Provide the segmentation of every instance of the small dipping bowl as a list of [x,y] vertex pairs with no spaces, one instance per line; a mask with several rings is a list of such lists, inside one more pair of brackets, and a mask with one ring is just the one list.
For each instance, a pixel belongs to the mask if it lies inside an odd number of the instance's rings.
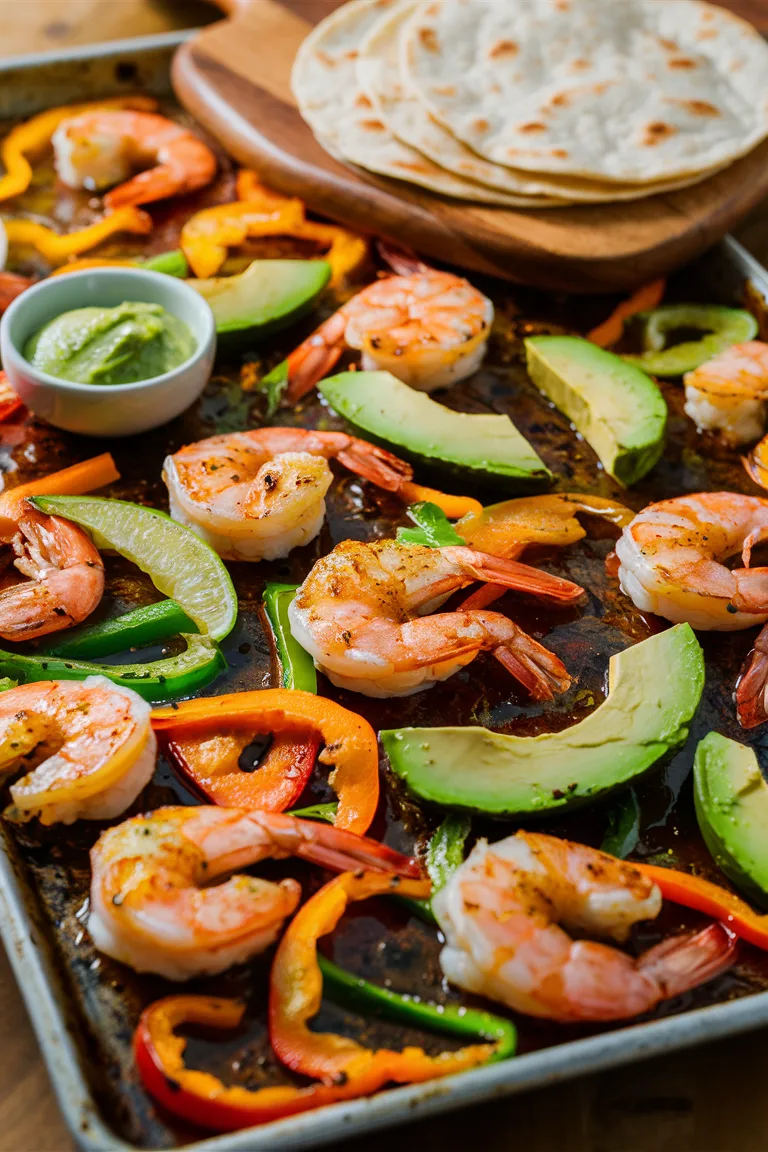
[[[11,386],[34,413],[56,427],[84,435],[106,437],[123,437],[154,429],[177,417],[199,398],[211,374],[216,348],[215,320],[207,302],[183,280],[140,268],[107,267],[50,277],[28,289],[14,300],[0,320],[0,356]],[[157,303],[186,324],[197,344],[192,356],[179,366],[159,376],[135,383],[101,385],[76,383],[61,379],[35,368],[22,354],[28,340],[48,323],[63,313],[88,306],[114,307],[126,302]]]

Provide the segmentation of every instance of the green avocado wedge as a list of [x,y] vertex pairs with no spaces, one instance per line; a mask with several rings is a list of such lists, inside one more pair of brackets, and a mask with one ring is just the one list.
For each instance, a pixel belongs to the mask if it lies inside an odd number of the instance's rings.
[[635,484],[655,466],[663,452],[667,413],[666,403],[656,383],[636,366],[582,338],[569,336],[538,336],[525,339],[528,372],[536,386],[568,417],[596,453],[606,471],[625,488]]
[[498,734],[480,727],[410,728],[382,731],[381,739],[392,769],[412,793],[426,801],[473,812],[520,817],[547,814],[591,802],[637,779],[684,744],[704,686],[703,652],[689,624],[679,624],[613,656],[609,664],[609,691],[606,700],[584,720],[563,731],[531,737]]
[[697,819],[704,840],[717,865],[738,888],[762,907],[768,908],[768,789],[753,749],[712,731],[697,746],[694,763],[694,794]]
[[191,279],[186,282],[208,301],[215,317],[217,334],[223,337],[260,338],[288,325],[309,310],[330,279],[331,269],[327,261],[291,260],[255,260],[241,274],[200,280]]
[[412,389],[387,371],[342,373],[321,381],[317,387],[324,399],[365,437],[388,445],[415,462],[442,468],[470,479],[502,482],[508,487],[527,491],[548,486],[553,477],[533,448],[506,415],[459,413],[440,405],[423,392]]

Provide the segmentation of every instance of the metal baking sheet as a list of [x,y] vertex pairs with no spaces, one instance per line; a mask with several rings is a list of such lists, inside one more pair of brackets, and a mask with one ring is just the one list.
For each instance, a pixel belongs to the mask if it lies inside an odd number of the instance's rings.
[[[768,991],[740,999],[557,1044],[502,1063],[440,1081],[382,1092],[375,1097],[334,1106],[260,1128],[186,1144],[186,1148],[220,1152],[307,1148],[415,1118],[557,1082],[564,1079],[747,1030],[768,1023]],[[51,944],[55,929],[41,907],[17,841],[0,826],[0,931],[48,1066],[59,1104],[79,1146],[88,1152],[126,1152],[140,1146],[125,1142],[106,1122],[91,1088],[93,1069],[89,1040],[68,996],[66,978]],[[53,104],[139,88],[161,94],[170,91],[168,72],[172,51],[185,36],[173,35],[117,43],[68,53],[21,58],[0,67],[0,117],[25,116]],[[709,299],[736,302],[747,278],[768,294],[768,273],[739,245],[729,238],[690,271]]]

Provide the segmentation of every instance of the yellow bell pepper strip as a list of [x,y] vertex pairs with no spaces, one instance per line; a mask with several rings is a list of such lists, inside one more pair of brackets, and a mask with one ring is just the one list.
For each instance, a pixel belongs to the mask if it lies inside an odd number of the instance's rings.
[[332,701],[306,692],[288,689],[269,689],[186,701],[173,708],[156,710],[152,715],[153,728],[158,732],[178,735],[181,730],[188,734],[219,728],[247,727],[251,733],[316,733],[326,746],[319,757],[320,763],[335,765],[329,781],[339,800],[335,826],[363,835],[368,830],[376,812],[379,793],[378,757],[376,734],[366,720]]
[[664,898],[682,906],[702,912],[718,920],[738,937],[763,950],[768,950],[768,915],[755,912],[749,905],[738,896],[716,884],[700,877],[672,869],[632,861],[633,866],[657,883]]
[[0,158],[6,172],[0,180],[0,201],[22,194],[28,188],[34,171],[26,156],[39,152],[49,143],[53,134],[63,121],[86,112],[102,109],[115,109],[128,108],[144,111],[153,111],[159,105],[156,99],[140,95],[109,98],[94,102],[79,103],[53,108],[35,116],[11,130],[0,145]]
[[[369,247],[368,241],[360,235],[339,226],[310,221],[303,218],[301,223],[291,229],[290,235],[297,238],[311,240],[327,249],[324,256],[332,268],[331,285],[340,286],[353,271],[368,257]],[[236,194],[239,201],[260,201],[266,196],[273,197],[279,195],[266,188],[253,170],[243,169],[238,172],[236,183]]]
[[294,235],[296,228],[304,222],[304,205],[299,199],[288,199],[266,190],[258,200],[239,201],[204,209],[194,215],[183,225],[180,238],[180,246],[195,276],[201,279],[215,276],[226,260],[229,248],[242,244],[247,239],[261,236]]
[[26,498],[37,495],[81,495],[106,486],[118,480],[120,476],[110,453],[105,453],[64,469],[7,490],[0,495],[0,540],[17,531],[16,523],[22,503]]
[[432,890],[429,882],[415,881],[379,872],[345,873],[335,878],[306,902],[288,926],[277,949],[271,974],[269,1008],[269,1033],[273,1050],[282,1063],[295,1072],[321,1080],[325,1085],[342,1087],[354,1095],[368,1095],[387,1084],[421,1082],[464,1070],[486,1062],[498,1054],[498,1044],[477,1044],[429,1057],[421,1048],[408,1046],[400,1052],[368,1049],[349,1037],[310,1030],[309,1023],[322,1006],[323,976],[318,962],[317,941],[335,928],[350,902],[396,893],[403,896],[426,900]]
[[[515,499],[488,506],[459,520],[454,527],[470,547],[507,559],[518,559],[529,545],[540,544],[559,547],[566,547],[584,538],[587,533],[577,517],[583,515],[595,517],[622,529],[631,521],[635,514],[632,510],[615,501],[584,494],[557,493]],[[504,594],[504,590],[501,585],[487,584],[469,596],[461,606],[465,609],[482,609]]]
[[68,234],[62,235],[35,221],[23,219],[5,220],[5,227],[9,244],[28,245],[33,247],[51,264],[60,265],[71,257],[90,250],[117,233],[126,232],[137,234],[148,234],[152,229],[152,219],[147,213],[133,206],[126,206],[119,209],[88,226]]
[[253,739],[253,732],[241,729],[210,734],[180,735],[167,741],[166,751],[173,764],[213,803],[224,806],[281,813],[298,801],[312,774],[321,740],[316,735],[298,736],[292,733],[277,734],[256,772],[240,768],[240,756]]
[[666,281],[662,278],[646,284],[637,289],[630,297],[619,304],[605,321],[587,333],[587,339],[602,348],[609,348],[620,340],[624,330],[625,321],[640,312],[654,309],[661,303],[666,289]]

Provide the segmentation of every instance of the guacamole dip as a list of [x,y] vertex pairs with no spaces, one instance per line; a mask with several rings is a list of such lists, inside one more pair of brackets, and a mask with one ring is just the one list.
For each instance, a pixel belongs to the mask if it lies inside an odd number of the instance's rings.
[[125,302],[116,307],[86,307],[66,312],[49,322],[28,341],[24,350],[25,357],[36,368],[58,378],[83,384],[106,385],[140,382],[163,374],[179,366],[193,354],[197,343],[187,325],[160,305],[140,302]]

